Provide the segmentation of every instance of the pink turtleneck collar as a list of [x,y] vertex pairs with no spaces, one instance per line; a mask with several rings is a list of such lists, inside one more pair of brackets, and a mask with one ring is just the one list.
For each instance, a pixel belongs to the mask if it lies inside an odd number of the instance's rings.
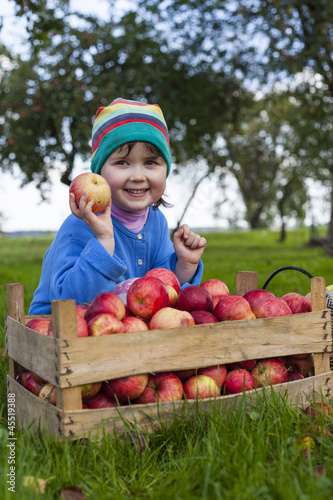
[[137,232],[141,230],[144,226],[147,220],[149,212],[149,207],[140,212],[127,212],[113,204],[112,203],[111,212],[112,216],[113,216],[127,228],[133,232]]

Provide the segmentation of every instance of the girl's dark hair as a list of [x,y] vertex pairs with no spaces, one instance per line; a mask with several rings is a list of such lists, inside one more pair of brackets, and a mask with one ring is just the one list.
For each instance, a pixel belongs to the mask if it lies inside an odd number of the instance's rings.
[[[119,147],[120,151],[124,150],[125,154],[124,153],[124,158],[126,158],[129,154],[136,143],[140,142],[143,146],[148,152],[153,154],[157,158],[162,158],[167,165],[167,163],[163,155],[161,152],[155,145],[148,142],[142,141],[133,141],[124,144]],[[153,205],[153,209],[157,209],[160,205],[166,208],[170,208],[174,206],[173,205],[164,200],[162,196],[160,199],[156,201]]]

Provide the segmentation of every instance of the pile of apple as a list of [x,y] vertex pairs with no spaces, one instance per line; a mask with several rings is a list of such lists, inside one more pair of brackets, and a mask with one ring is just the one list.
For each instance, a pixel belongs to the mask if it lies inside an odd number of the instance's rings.
[[[266,289],[257,289],[249,291],[242,296],[231,294],[226,284],[220,279],[210,279],[199,285],[190,285],[181,290],[177,276],[172,271],[162,268],[149,270],[144,277],[128,280],[116,286],[113,292],[103,292],[97,295],[90,304],[76,306],[77,331],[79,337],[121,334],[157,329],[165,329],[236,320],[246,320],[282,316],[311,311],[311,298],[297,293],[288,293],[279,298]],[[227,394],[234,394],[267,385],[273,385],[303,378],[313,374],[313,355],[301,354],[292,356],[246,361],[202,368],[135,375],[112,380],[82,385],[83,408],[96,408],[109,407],[126,404],[149,403],[180,400],[184,397],[188,399],[212,398]],[[27,371],[22,374],[22,385],[35,394],[55,405],[55,387],[35,374]],[[46,335],[53,336],[52,320],[44,318],[34,318],[28,322],[26,326]]]

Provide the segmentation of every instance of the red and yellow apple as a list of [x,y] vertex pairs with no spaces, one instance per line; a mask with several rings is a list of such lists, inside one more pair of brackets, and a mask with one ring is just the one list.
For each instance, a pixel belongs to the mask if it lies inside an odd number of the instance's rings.
[[167,306],[169,302],[169,296],[168,291],[164,283],[158,278],[151,276],[145,276],[135,280],[130,287],[127,294],[127,305],[134,315],[144,318],[149,319],[160,309]]
[[205,281],[201,283],[201,287],[208,291],[213,298],[216,296],[220,295],[222,296],[229,295],[229,290],[227,286],[222,280],[214,278]]
[[123,326],[124,328],[124,332],[132,332],[145,331],[149,330],[149,329],[146,323],[141,319],[135,316],[126,316],[122,321]]
[[142,394],[133,402],[138,404],[143,403],[147,404],[161,402],[174,401],[181,400],[183,396],[183,386],[181,380],[172,372],[160,372],[162,373],[149,374],[147,384]]
[[185,395],[187,399],[197,399],[214,398],[220,396],[220,390],[217,384],[213,378],[209,376],[201,374],[193,376],[186,380],[183,384],[184,395]]
[[87,194],[87,203],[94,199],[92,210],[95,214],[103,211],[109,203],[111,198],[111,190],[109,185],[105,178],[96,173],[91,172],[87,172],[81,174],[74,178],[70,185],[69,192],[74,194],[77,207],[84,192]]
[[158,278],[167,286],[170,286],[174,288],[178,295],[180,291],[180,284],[178,278],[174,272],[168,269],[164,268],[153,268],[146,273],[145,276],[150,276]]
[[123,403],[137,399],[143,392],[148,382],[148,374],[141,374],[139,375],[135,375],[129,376],[107,381],[104,382],[102,388],[103,392],[114,401],[118,401],[119,403]]
[[195,325],[195,321],[191,314],[186,311],[182,311],[169,307],[164,307],[155,313],[151,318],[149,326],[150,330],[157,329],[163,329],[183,327],[191,326]]
[[255,367],[251,370],[251,374],[254,378],[258,386],[260,387],[268,385],[274,385],[287,382],[289,378],[288,371],[286,367],[282,362],[276,359],[272,358],[268,359],[259,360]]
[[101,313],[91,319],[88,324],[88,331],[90,336],[99,336],[103,335],[121,333],[125,331],[124,325],[122,321],[112,314],[106,313]]
[[219,301],[217,305],[214,308],[213,313],[216,318],[220,321],[242,320],[246,320],[255,319],[255,315],[252,311],[248,301],[241,296],[232,294],[230,294]]
[[96,296],[90,304],[86,311],[84,315],[84,319],[89,323],[93,317],[103,313],[107,313],[113,315],[121,321],[125,316],[125,306],[121,299],[117,295],[112,292],[101,292]]

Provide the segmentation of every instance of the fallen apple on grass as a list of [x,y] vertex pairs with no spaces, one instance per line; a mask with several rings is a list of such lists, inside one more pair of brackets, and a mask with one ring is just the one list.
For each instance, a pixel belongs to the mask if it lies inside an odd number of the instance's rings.
[[210,376],[204,375],[195,375],[186,380],[183,384],[183,388],[184,394],[187,399],[196,399],[215,398],[220,396],[220,390],[218,386],[215,381]]
[[248,391],[256,388],[257,384],[253,376],[248,370],[244,369],[236,369],[227,373],[224,384],[224,389],[226,394],[234,394],[241,393],[244,391]]
[[247,320],[255,319],[255,315],[252,311],[248,301],[241,296],[230,294],[219,301],[217,305],[214,307],[213,312],[214,316],[220,321]]
[[143,374],[139,375],[134,375],[120,378],[103,382],[102,391],[109,397],[113,400],[122,403],[126,403],[134,400],[138,398],[143,392],[148,382],[148,374]]
[[267,297],[257,301],[253,304],[252,308],[253,314],[254,312],[256,318],[268,318],[285,316],[293,314],[287,303],[281,298],[273,296],[275,297]]
[[213,299],[216,296],[225,296],[230,294],[229,290],[226,284],[221,280],[216,278],[212,278],[205,281],[200,284],[200,286],[209,292]]
[[134,315],[147,319],[150,319],[156,312],[162,308],[167,306],[169,302],[169,296],[168,291],[164,283],[158,278],[151,276],[145,276],[135,280],[130,287],[127,294],[127,305]]
[[112,292],[101,292],[95,297],[88,307],[84,315],[84,319],[89,323],[94,317],[100,314],[105,313],[111,314],[120,320],[122,320],[125,316],[125,306],[120,297]]
[[111,190],[109,185],[105,178],[99,174],[90,172],[86,172],[81,174],[74,178],[70,185],[69,190],[70,193],[74,194],[76,206],[79,207],[79,203],[83,193],[87,193],[87,203],[94,199],[92,210],[95,213],[102,212],[110,202],[111,198]]
[[149,326],[150,330],[158,329],[162,330],[163,329],[186,327],[195,325],[195,321],[191,314],[191,313],[168,307],[164,307],[155,313],[151,318]]
[[213,301],[212,297],[209,292],[202,287],[197,285],[189,285],[181,290],[179,294],[176,306],[176,309],[191,312],[197,310],[202,310],[212,312],[213,308]]
[[133,402],[137,404],[143,403],[148,404],[160,402],[164,402],[181,400],[183,396],[183,386],[181,380],[172,372],[160,372],[162,373],[150,374],[149,373],[147,385],[141,395],[136,399]]
[[270,385],[274,385],[287,382],[289,377],[287,367],[280,361],[273,358],[267,359],[259,360],[255,367],[251,370],[251,374],[254,378],[258,386],[261,387]]

